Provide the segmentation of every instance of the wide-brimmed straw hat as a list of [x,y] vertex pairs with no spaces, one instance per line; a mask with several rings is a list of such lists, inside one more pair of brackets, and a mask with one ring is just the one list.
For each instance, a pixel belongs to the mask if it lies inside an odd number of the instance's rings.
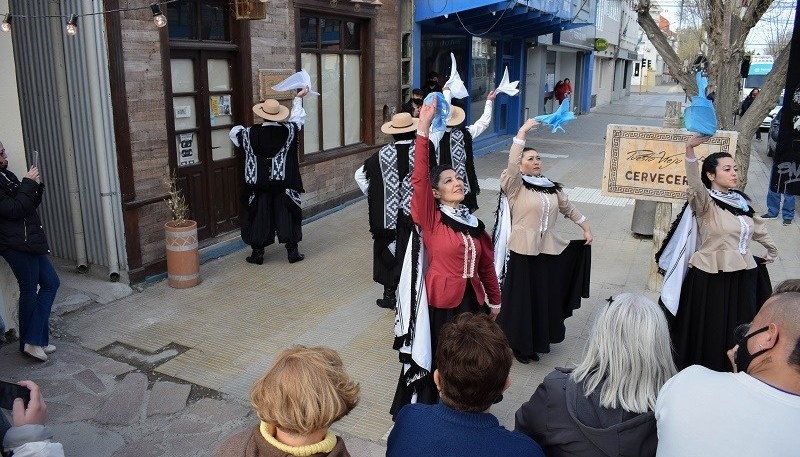
[[417,129],[419,120],[417,118],[413,118],[410,113],[404,112],[393,115],[391,121],[383,124],[381,128],[381,132],[388,134],[397,134],[411,132]]
[[450,116],[447,121],[447,127],[454,127],[459,125],[464,122],[465,118],[465,112],[461,107],[451,105],[450,110]]
[[279,104],[278,100],[272,99],[268,99],[263,102],[253,106],[253,112],[259,117],[269,121],[285,121],[289,116],[290,112],[289,108]]

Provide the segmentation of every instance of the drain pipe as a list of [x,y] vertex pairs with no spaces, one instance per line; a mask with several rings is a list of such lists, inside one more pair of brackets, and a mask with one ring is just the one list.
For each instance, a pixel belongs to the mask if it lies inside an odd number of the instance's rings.
[[[62,121],[61,139],[64,155],[67,184],[69,209],[71,218],[76,259],[76,269],[78,273],[87,273],[88,265],[84,227],[81,212],[81,207],[74,144],[71,136],[72,128],[66,74],[66,64],[64,52],[63,33],[61,29],[61,24],[57,21],[51,21],[51,34],[53,42],[53,49],[59,49],[63,51],[52,53],[55,64],[56,81],[58,94],[58,104],[59,116]],[[50,7],[50,14],[59,15],[58,4],[52,3]]]
[[[89,81],[89,87],[97,89],[90,91],[91,119],[93,128],[95,147],[97,176],[100,188],[102,215],[102,222],[109,272],[109,278],[112,282],[116,282],[120,279],[119,268],[119,258],[117,248],[116,230],[114,225],[112,199],[113,195],[110,184],[109,171],[109,161],[106,153],[103,121],[102,116],[103,112],[100,96],[101,85],[99,77],[98,48],[98,43],[106,43],[100,35],[96,18],[102,19],[102,15],[93,15],[92,19],[85,22],[85,33],[78,34],[83,38],[87,59],[87,70]],[[93,1],[89,0],[82,1],[84,11],[95,11]]]

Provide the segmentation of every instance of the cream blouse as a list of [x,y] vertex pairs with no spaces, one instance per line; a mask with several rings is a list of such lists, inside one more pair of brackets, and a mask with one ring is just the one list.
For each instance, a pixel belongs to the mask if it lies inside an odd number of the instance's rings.
[[690,206],[695,213],[699,232],[698,248],[689,261],[690,265],[707,273],[728,272],[756,268],[756,264],[750,249],[750,239],[754,240],[764,246],[772,257],[777,257],[777,249],[771,237],[767,232],[764,221],[760,217],[738,216],[716,204],[701,180],[699,167],[696,161],[686,161],[686,173],[688,182],[687,197]]
[[508,198],[511,214],[512,225],[508,247],[513,252],[524,255],[537,255],[541,253],[553,255],[558,255],[567,247],[568,241],[560,237],[555,233],[554,229],[559,212],[577,224],[582,223],[586,218],[570,203],[566,194],[562,190],[552,194],[543,192],[532,191],[524,187],[519,167],[522,159],[524,147],[515,141],[511,146],[507,169],[502,172],[500,180],[501,188]]

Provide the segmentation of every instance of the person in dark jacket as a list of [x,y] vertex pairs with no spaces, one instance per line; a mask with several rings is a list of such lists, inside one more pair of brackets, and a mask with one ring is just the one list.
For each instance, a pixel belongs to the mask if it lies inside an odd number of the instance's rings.
[[0,142],[0,254],[6,261],[17,279],[20,291],[19,308],[19,342],[21,351],[41,361],[47,361],[48,355],[57,349],[49,343],[48,323],[52,305],[60,283],[57,273],[48,258],[49,246],[37,210],[41,202],[44,186],[41,182],[38,167],[32,167],[21,181],[8,168],[8,160],[4,146]]
[[676,371],[672,356],[667,321],[658,305],[642,295],[623,293],[602,308],[595,322],[585,358],[574,370],[559,368],[548,375],[529,400],[520,407],[515,416],[515,429],[531,437],[541,444],[547,457],[574,456],[598,457],[613,456],[656,456],[657,434],[654,412],[658,391]]
[[[739,114],[741,118],[745,113],[750,107],[760,92],[760,88],[754,88],[742,102],[741,104]],[[761,141],[761,133],[760,128],[757,128],[755,134],[756,140]]]

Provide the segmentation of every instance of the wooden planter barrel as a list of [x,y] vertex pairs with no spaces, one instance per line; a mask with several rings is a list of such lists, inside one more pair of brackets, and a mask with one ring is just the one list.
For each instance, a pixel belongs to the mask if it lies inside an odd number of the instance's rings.
[[174,221],[166,222],[165,227],[166,255],[168,279],[168,284],[174,288],[188,288],[200,283],[199,268],[200,264],[198,246],[197,225],[195,221],[186,220],[182,225],[176,225]]

